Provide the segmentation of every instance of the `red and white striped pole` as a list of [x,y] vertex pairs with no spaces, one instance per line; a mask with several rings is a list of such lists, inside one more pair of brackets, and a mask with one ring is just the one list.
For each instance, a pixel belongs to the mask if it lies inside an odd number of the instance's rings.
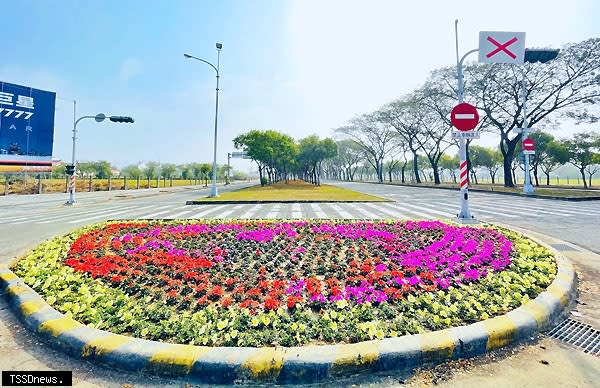
[[464,189],[468,189],[468,182],[469,184],[468,176],[467,161],[465,160],[460,162],[460,185],[461,191],[464,187]]
[[74,192],[75,190],[76,180],[76,176],[77,175],[73,174],[70,179],[70,192]]

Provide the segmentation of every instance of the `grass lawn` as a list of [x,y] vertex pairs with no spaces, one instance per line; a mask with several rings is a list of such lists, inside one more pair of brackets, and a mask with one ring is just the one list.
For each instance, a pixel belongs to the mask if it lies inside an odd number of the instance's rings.
[[346,189],[323,184],[319,187],[300,180],[290,180],[288,184],[280,182],[262,187],[258,185],[235,191],[220,194],[218,198],[209,198],[205,197],[194,200],[193,203],[204,202],[219,202],[223,201],[240,202],[250,201],[254,202],[284,202],[313,201],[317,202],[338,201],[358,202],[367,201],[387,201],[386,199],[361,193]]
[[[566,198],[575,197],[600,197],[600,190],[595,189],[585,190],[582,188],[551,186],[534,186],[534,195]],[[522,185],[512,188],[497,184],[493,185],[489,184],[475,184],[469,181],[469,190],[478,190],[496,192],[523,193]],[[420,184],[412,183],[409,186],[432,187],[439,187],[459,189],[458,184],[444,183],[437,185],[428,182]],[[394,182],[393,184],[403,185],[403,184]],[[391,183],[385,182],[387,184]]]

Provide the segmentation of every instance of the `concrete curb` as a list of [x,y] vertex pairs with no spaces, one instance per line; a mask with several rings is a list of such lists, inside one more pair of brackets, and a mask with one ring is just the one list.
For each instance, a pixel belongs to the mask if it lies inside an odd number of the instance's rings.
[[[534,194],[529,194],[497,191],[478,189],[469,187],[469,192],[479,192],[484,193],[506,195],[541,199],[558,200],[575,202],[586,201],[595,201],[600,200],[600,196],[578,197],[563,197]],[[403,187],[422,188],[459,191],[461,189],[457,187],[444,187],[428,186],[409,184],[396,184],[383,182],[382,185]],[[345,183],[360,183],[379,184],[377,182],[341,181]]]
[[233,204],[256,204],[287,203],[291,204],[296,203],[382,203],[395,202],[394,200],[384,199],[383,198],[380,200],[238,200],[240,201],[232,200],[226,200],[204,201],[192,200],[186,201],[186,205],[210,205]]
[[538,333],[550,327],[563,314],[576,293],[576,277],[573,265],[553,249],[557,259],[557,274],[550,286],[533,300],[507,314],[469,325],[422,334],[375,340],[352,344],[298,347],[250,348],[213,347],[169,344],[139,339],[90,328],[56,311],[7,267],[0,267],[0,289],[5,293],[9,303],[28,328],[47,340],[51,345],[68,354],[128,371],[152,373],[171,376],[183,376],[195,381],[218,384],[269,382],[280,384],[303,384],[330,381],[340,376],[369,372],[410,369],[421,365],[436,363],[451,359],[471,357],[514,343],[532,338]]

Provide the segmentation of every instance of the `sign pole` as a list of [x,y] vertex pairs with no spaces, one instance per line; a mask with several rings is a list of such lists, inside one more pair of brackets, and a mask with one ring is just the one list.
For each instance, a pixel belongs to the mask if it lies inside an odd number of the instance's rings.
[[72,160],[71,164],[73,167],[73,172],[70,178],[70,182],[69,199],[67,203],[69,205],[73,205],[75,202],[75,179],[76,172],[75,163],[76,141],[76,128],[77,124],[76,115],[76,100],[74,100],[74,123],[73,127],[72,148]]
[[[460,170],[460,187],[461,209],[457,217],[461,220],[470,220],[473,218],[469,211],[468,196],[468,174],[466,142],[467,141],[464,137],[459,140],[459,152],[460,162],[459,166]],[[458,46],[458,32],[457,28],[458,24],[458,20],[455,20],[455,34],[456,42],[457,64],[457,95],[459,104],[463,102],[464,96],[463,89],[464,85],[463,80],[462,63],[468,54],[478,51],[477,49],[467,52],[459,61]]]
[[[529,133],[528,129],[528,125],[526,107],[527,96],[526,85],[526,80],[524,72],[521,67],[522,79],[522,84],[523,112],[523,120],[522,141],[522,145],[528,138]],[[523,189],[523,193],[528,194],[532,194],[534,191],[533,187],[531,183],[530,170],[530,163],[529,154],[525,152],[524,157],[525,177]],[[523,145],[523,151],[525,148]]]

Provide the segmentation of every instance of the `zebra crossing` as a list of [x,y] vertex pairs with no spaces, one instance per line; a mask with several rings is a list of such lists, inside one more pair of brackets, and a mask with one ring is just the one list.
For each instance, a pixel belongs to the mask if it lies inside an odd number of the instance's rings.
[[[403,199],[396,202],[348,203],[285,203],[251,204],[181,205],[181,203],[167,204],[163,203],[151,204],[147,203],[114,205],[90,208],[81,207],[75,208],[64,208],[32,215],[14,214],[0,218],[0,225],[49,224],[60,222],[70,224],[83,224],[97,222],[104,220],[133,219],[173,219],[236,218],[249,219],[253,218],[274,219],[330,218],[345,219],[453,219],[458,211],[458,204],[442,198],[438,202],[423,198],[409,201]],[[521,218],[545,218],[552,217],[569,218],[587,216],[595,217],[600,216],[600,204],[592,203],[554,203],[535,201],[528,199],[485,198],[472,202],[471,207],[474,216],[484,221],[492,221],[515,220]]]

